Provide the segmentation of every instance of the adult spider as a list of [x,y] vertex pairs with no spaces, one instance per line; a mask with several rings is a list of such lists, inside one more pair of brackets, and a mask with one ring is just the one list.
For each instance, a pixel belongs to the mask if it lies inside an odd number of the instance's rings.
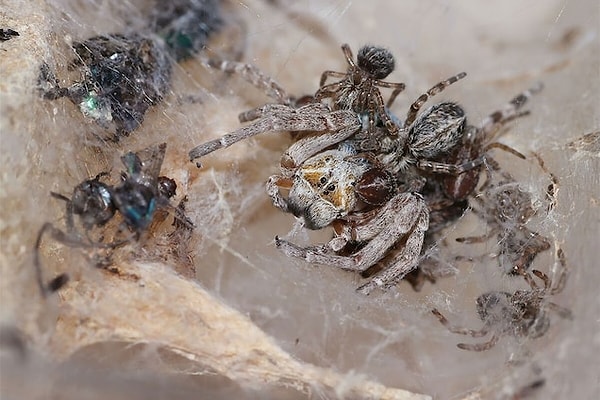
[[[44,296],[58,290],[68,281],[67,274],[62,274],[47,283],[44,282],[39,255],[40,246],[44,235],[48,232],[54,240],[70,247],[113,249],[122,245],[133,239],[137,240],[152,221],[157,208],[169,207],[169,199],[175,195],[176,182],[168,177],[158,176],[165,154],[166,142],[134,153],[129,151],[121,159],[126,169],[122,174],[122,182],[114,187],[99,180],[109,173],[99,173],[95,178],[84,181],[75,187],[71,198],[51,191],[51,196],[66,202],[66,233],[49,223],[45,223],[40,230],[35,243],[34,258],[38,284]],[[102,242],[104,235],[100,234],[100,239],[95,239],[90,236],[90,231],[106,225],[118,212],[122,215],[124,226],[133,231],[132,235],[106,243]],[[81,234],[76,227],[74,216],[77,216],[85,234]],[[186,218],[185,223],[189,223]]]
[[483,323],[483,327],[478,330],[467,329],[453,325],[436,308],[431,311],[447,329],[453,333],[471,336],[475,338],[483,337],[492,332],[491,338],[487,342],[475,344],[458,343],[458,347],[465,350],[478,351],[484,351],[493,347],[502,336],[525,337],[533,339],[541,337],[548,331],[550,324],[549,310],[556,312],[560,317],[571,319],[572,315],[570,311],[552,302],[548,302],[548,297],[562,292],[566,284],[567,272],[565,257],[562,250],[558,248],[557,253],[560,264],[561,270],[557,285],[553,288],[551,279],[545,274],[537,269],[531,272],[545,284],[540,288],[530,273],[522,273],[529,286],[530,290],[518,290],[512,293],[497,291],[488,292],[479,296],[476,301],[478,314]]
[[[312,141],[312,137],[306,137],[293,144],[284,157],[284,162],[291,154],[297,163],[281,162],[282,174],[269,177],[267,191],[274,205],[283,211],[303,218],[306,227],[310,229],[320,229],[330,225],[334,227],[335,236],[329,243],[303,248],[277,237],[275,245],[287,255],[302,258],[311,263],[332,265],[345,270],[365,273],[376,265],[380,270],[369,282],[358,289],[362,294],[368,294],[377,287],[389,288],[415,267],[425,233],[428,229],[429,211],[423,198],[415,192],[423,183],[419,180],[403,182],[401,177],[396,179],[377,161],[374,153],[358,153],[350,140],[342,142],[337,148],[321,152],[306,159],[300,156],[310,154],[304,150]],[[289,188],[289,194],[284,198],[279,188]]]

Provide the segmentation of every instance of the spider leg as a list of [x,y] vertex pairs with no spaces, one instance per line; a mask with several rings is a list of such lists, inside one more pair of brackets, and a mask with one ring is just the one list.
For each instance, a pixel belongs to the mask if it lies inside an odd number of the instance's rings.
[[319,85],[320,88],[322,88],[329,77],[341,78],[345,78],[347,74],[344,72],[340,72],[328,70],[322,73]]
[[[309,158],[323,150],[348,138],[358,131],[361,127],[361,123],[355,113],[348,111],[339,110],[330,113],[319,118],[324,120],[321,132],[330,132],[326,134],[305,137],[295,142],[284,154],[281,159],[281,167],[284,174],[291,176],[296,168]],[[309,118],[315,119],[315,116]]]
[[431,310],[431,311],[438,319],[442,325],[443,325],[451,332],[456,334],[467,335],[476,338],[483,337],[489,333],[489,326],[485,325],[479,330],[473,330],[459,327],[454,325],[450,323],[444,315],[435,308]]
[[550,288],[551,284],[550,278],[544,273],[538,270],[532,270],[532,272],[533,274],[544,282],[544,290],[548,290]]
[[356,65],[354,61],[354,57],[350,47],[348,44],[343,44],[341,47],[347,62],[351,68],[356,68]]
[[405,88],[405,84],[403,83],[394,83],[377,80],[374,82],[375,86],[393,89],[392,93],[389,98],[386,104],[386,108],[391,108],[398,94],[400,94]]
[[481,243],[486,241],[490,239],[496,232],[492,230],[487,233],[483,235],[479,236],[475,236],[461,237],[455,239],[457,242],[462,243],[470,244],[473,243]]
[[[378,109],[379,117],[390,134],[397,134],[400,128],[393,121],[388,114],[385,108],[383,98],[380,91],[375,88],[372,93],[371,100],[374,104],[375,107],[371,109]],[[370,132],[374,132],[374,125],[373,116],[370,116],[369,126]]]
[[498,129],[498,124],[502,125],[505,121],[511,120],[519,116],[518,110],[523,107],[530,97],[543,89],[543,85],[540,83],[535,86],[519,94],[512,99],[502,110],[498,110],[490,114],[484,121],[481,126],[484,137],[489,137],[490,133]]
[[[428,227],[428,214],[426,205],[422,199],[410,193],[401,193],[390,200],[373,219],[363,226],[357,226],[352,233],[356,241],[369,241],[366,245],[351,256],[341,256],[333,254],[323,254],[319,252],[315,252],[310,248],[304,248],[276,237],[276,246],[288,256],[305,259],[307,262],[334,266],[345,270],[363,272],[385,256],[389,249],[393,247],[398,241],[408,234],[417,236],[409,245],[408,253],[416,252],[416,259],[405,256],[404,274],[409,272],[414,266],[420,252],[422,240],[417,247],[414,242],[418,242]],[[381,280],[382,284],[388,283]],[[390,212],[391,207],[394,211]]]
[[546,305],[549,309],[555,312],[561,317],[567,319],[573,319],[573,315],[571,311],[568,309],[558,305],[557,304],[552,302],[548,302]]
[[550,203],[548,204],[547,211],[551,211],[557,204],[557,196],[559,184],[558,179],[553,173],[548,170],[543,160],[540,155],[535,152],[530,153],[535,157],[541,169],[547,174],[548,174],[551,182],[548,186],[546,190],[546,195]]
[[233,61],[223,61],[212,59],[204,60],[204,62],[213,68],[218,69],[226,73],[234,73],[240,76],[245,80],[257,88],[261,90],[268,96],[274,99],[278,104],[289,105],[291,104],[291,100],[282,87],[275,81],[266,75],[255,66],[251,64],[247,64]]
[[[336,123],[339,122],[336,118],[339,114],[331,113],[327,105],[320,103],[312,103],[296,109],[284,105],[272,104],[268,104],[245,113],[254,119],[259,118],[257,121],[250,125],[240,128],[233,132],[225,135],[220,138],[202,144],[190,150],[189,155],[190,160],[192,161],[222,148],[230,146],[242,140],[264,132],[273,131],[309,131],[326,132],[337,126]],[[330,114],[334,114],[330,118]]]
[[521,153],[511,147],[508,146],[504,144],[497,142],[495,142],[488,145],[484,148],[484,153],[491,149],[496,148],[502,150],[522,159],[526,159],[526,157]]
[[[340,90],[345,84],[344,81],[339,81],[334,83],[323,86],[322,84],[315,94],[314,97],[315,102],[321,102],[325,98],[335,98]],[[326,71],[329,72],[335,72],[333,71]]]
[[286,213],[290,212],[288,203],[287,199],[282,196],[278,188],[282,187],[288,189],[292,186],[293,182],[290,178],[278,175],[274,175],[268,178],[266,185],[266,190],[274,206]]
[[424,236],[428,226],[428,216],[426,212],[422,212],[413,231],[401,246],[400,251],[385,265],[383,270],[379,272],[367,283],[357,288],[358,292],[367,295],[376,288],[382,288],[386,289],[391,287],[398,283],[405,275],[416,268],[424,241]]
[[495,346],[498,341],[500,337],[498,334],[494,334],[488,342],[481,343],[475,344],[471,344],[461,343],[457,344],[457,347],[464,350],[475,351],[485,351],[490,349],[494,346]]
[[405,126],[408,127],[414,122],[419,111],[428,99],[440,93],[447,87],[458,81],[466,76],[466,72],[462,72],[438,83],[431,88],[425,93],[418,97],[418,99],[411,105],[405,121]]

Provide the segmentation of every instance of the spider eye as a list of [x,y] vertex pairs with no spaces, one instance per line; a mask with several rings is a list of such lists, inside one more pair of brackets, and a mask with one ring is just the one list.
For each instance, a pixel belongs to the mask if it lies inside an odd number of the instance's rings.
[[321,184],[325,184],[327,180],[324,176],[320,178],[319,181]]
[[332,184],[327,187],[327,191],[331,192],[335,191],[335,187],[336,188],[334,184]]

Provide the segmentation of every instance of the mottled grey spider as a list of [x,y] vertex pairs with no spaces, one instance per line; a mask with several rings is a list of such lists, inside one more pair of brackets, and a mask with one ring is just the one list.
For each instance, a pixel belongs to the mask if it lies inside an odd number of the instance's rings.
[[[475,243],[484,242],[495,235],[499,247],[498,254],[498,261],[501,268],[506,274],[521,275],[529,269],[538,253],[548,250],[551,246],[550,241],[545,237],[529,229],[526,225],[535,213],[530,192],[523,190],[520,184],[507,172],[500,173],[501,179],[497,182],[491,182],[492,177],[488,175],[488,180],[483,184],[479,194],[474,198],[479,208],[473,208],[474,212],[480,216],[487,222],[488,231],[485,235],[478,236],[457,238],[457,242],[468,243]],[[548,173],[551,181],[549,187],[548,196],[556,194],[558,186],[558,180],[554,175],[548,172],[541,158],[534,153],[535,157],[543,170]],[[499,167],[488,159],[489,167],[495,170],[489,172],[498,172]],[[551,198],[551,205],[555,202],[555,198]]]
[[[306,228],[317,229],[332,225],[336,236],[327,243],[303,248],[276,236],[276,246],[287,255],[302,258],[311,263],[330,265],[346,270],[364,273],[377,263],[382,269],[368,283],[358,288],[361,293],[368,294],[377,287],[387,288],[394,285],[415,266],[429,223],[429,211],[421,195],[410,191],[396,190],[378,204],[368,204],[367,199],[377,199],[380,193],[370,190],[368,184],[377,179],[380,171],[371,163],[369,155],[354,153],[351,147],[342,145],[337,149],[324,151],[308,159],[293,171],[282,168],[283,175],[272,176],[267,183],[267,191],[272,198],[273,204],[285,212],[291,212],[304,219]],[[284,197],[279,193],[282,186],[290,188],[288,198]],[[362,185],[363,190],[359,192],[355,188]]]
[[532,339],[541,337],[548,331],[550,324],[549,310],[556,312],[560,317],[572,319],[571,311],[549,301],[548,297],[562,292],[566,284],[567,272],[565,257],[562,249],[557,249],[557,255],[561,268],[558,283],[553,288],[551,279],[545,274],[538,270],[532,270],[533,274],[544,282],[544,287],[539,287],[529,272],[522,274],[529,285],[531,290],[518,290],[512,293],[497,291],[488,292],[479,296],[476,301],[478,315],[485,325],[479,330],[466,329],[452,325],[436,308],[431,311],[445,327],[451,332],[464,335],[469,335],[475,338],[486,336],[489,332],[493,334],[487,342],[475,344],[458,343],[458,347],[465,350],[478,351],[484,351],[493,347],[502,336],[524,337]]

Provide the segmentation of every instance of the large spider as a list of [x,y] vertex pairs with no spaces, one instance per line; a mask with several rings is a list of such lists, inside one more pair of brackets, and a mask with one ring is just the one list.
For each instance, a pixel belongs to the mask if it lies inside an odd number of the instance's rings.
[[[276,236],[276,246],[287,255],[302,258],[311,263],[331,265],[346,270],[364,273],[375,265],[381,270],[366,284],[358,288],[361,293],[368,294],[377,287],[387,288],[394,285],[407,273],[414,268],[429,224],[429,211],[425,202],[419,194],[410,191],[388,188],[383,202],[378,184],[370,185],[385,176],[386,172],[373,165],[369,154],[354,154],[349,146],[341,146],[337,149],[325,151],[308,159],[294,170],[281,169],[292,176],[273,175],[267,183],[267,190],[275,206],[286,212],[291,212],[304,219],[306,228],[317,229],[332,225],[335,232],[334,238],[325,244],[303,248]],[[285,185],[290,187],[288,198],[281,196],[280,187]],[[375,191],[369,189],[374,186]]]
[[[121,159],[126,169],[122,174],[122,182],[114,187],[99,180],[109,173],[98,174],[95,178],[86,180],[75,187],[71,198],[51,191],[51,196],[66,202],[66,233],[49,223],[45,223],[40,230],[36,240],[34,254],[34,265],[36,269],[38,283],[43,295],[56,291],[68,281],[67,274],[62,274],[47,283],[43,280],[39,251],[44,234],[49,233],[53,239],[70,247],[112,249],[118,247],[133,239],[138,239],[151,223],[158,208],[170,207],[169,200],[175,195],[176,187],[175,180],[159,175],[167,144],[163,143],[134,153],[129,151]],[[95,228],[104,227],[118,212],[123,217],[123,224],[132,234],[108,243],[103,241],[104,234],[100,233],[100,239],[93,238],[89,233]],[[80,233],[75,224],[76,215],[85,233]],[[179,214],[181,221],[189,227],[192,223]]]
[[475,338],[483,337],[492,332],[491,338],[487,342],[474,344],[458,343],[458,347],[465,350],[482,351],[492,348],[502,336],[525,337],[533,339],[541,337],[548,331],[550,324],[549,309],[555,312],[562,318],[573,318],[570,311],[552,302],[548,301],[548,297],[559,293],[564,289],[567,277],[567,271],[564,253],[560,248],[557,253],[561,268],[558,283],[553,288],[551,279],[545,274],[538,270],[532,270],[533,274],[544,282],[544,287],[539,287],[530,273],[522,273],[530,287],[530,290],[518,290],[512,293],[497,291],[488,292],[479,296],[476,301],[478,314],[483,323],[483,327],[478,330],[467,329],[453,325],[435,308],[432,312],[447,329],[454,333],[471,336]]

